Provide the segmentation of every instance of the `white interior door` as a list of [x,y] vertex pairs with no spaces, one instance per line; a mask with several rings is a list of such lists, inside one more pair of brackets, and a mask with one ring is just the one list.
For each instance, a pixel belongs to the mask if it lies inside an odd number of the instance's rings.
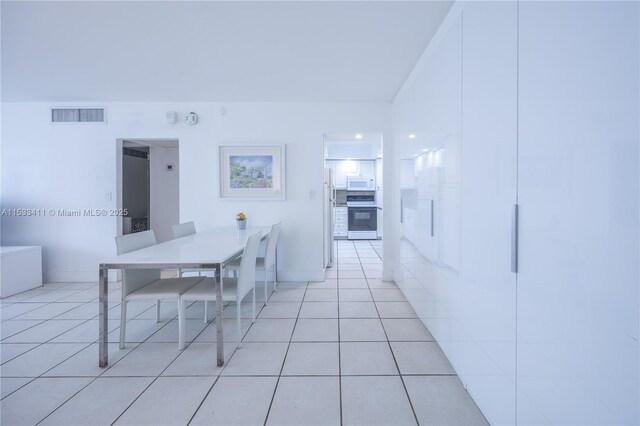
[[639,2],[519,2],[519,96],[518,195],[520,210],[520,228],[518,293],[517,422],[521,424],[638,424],[640,399],[638,375],[639,229],[639,113]]

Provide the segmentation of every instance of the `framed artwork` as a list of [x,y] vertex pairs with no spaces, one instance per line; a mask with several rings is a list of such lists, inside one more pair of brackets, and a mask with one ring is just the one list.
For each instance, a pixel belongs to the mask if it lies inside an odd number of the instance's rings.
[[220,170],[220,198],[230,200],[285,200],[285,144],[276,145],[236,146],[219,146]]

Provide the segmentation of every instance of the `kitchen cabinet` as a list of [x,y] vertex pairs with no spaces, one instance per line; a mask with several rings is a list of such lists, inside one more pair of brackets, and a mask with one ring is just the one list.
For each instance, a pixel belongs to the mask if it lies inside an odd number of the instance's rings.
[[337,189],[347,189],[347,177],[356,175],[369,176],[375,176],[375,160],[359,160],[337,159],[325,160],[325,166],[334,169],[335,185]]
[[328,167],[334,170],[334,184],[336,189],[346,189],[346,178],[345,165],[339,160],[325,160],[325,167]]
[[376,188],[382,190],[383,188],[383,160],[380,158],[375,160],[375,174]]
[[378,224],[377,226],[378,238],[382,238],[383,234],[383,213],[382,209],[383,205],[383,165],[383,160],[378,158],[375,162],[375,171],[376,193],[375,195],[376,199],[376,205],[378,208]]
[[336,187],[340,189],[347,189],[347,177],[351,175],[356,174],[358,170],[358,164],[356,161],[348,160],[336,160]]
[[375,160],[359,160],[357,161],[358,165],[358,173],[356,174],[363,176],[373,176],[375,179]]
[[348,207],[335,207],[335,216],[334,237],[347,237],[348,233]]

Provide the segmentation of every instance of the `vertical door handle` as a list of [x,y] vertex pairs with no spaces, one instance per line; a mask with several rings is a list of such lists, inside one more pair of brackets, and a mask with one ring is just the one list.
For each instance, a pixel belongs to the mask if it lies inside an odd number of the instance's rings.
[[434,237],[434,201],[432,198],[430,201],[430,236],[433,237]]
[[403,223],[403,199],[401,196],[400,201],[400,223]]
[[518,272],[518,230],[519,226],[518,221],[518,204],[514,204],[512,208],[511,227],[511,272],[516,273]]

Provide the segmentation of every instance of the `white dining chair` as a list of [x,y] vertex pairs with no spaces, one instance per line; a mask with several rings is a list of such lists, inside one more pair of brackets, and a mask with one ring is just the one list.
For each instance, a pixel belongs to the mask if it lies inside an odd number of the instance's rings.
[[[142,300],[156,300],[156,322],[160,321],[160,304],[162,300],[179,300],[179,296],[190,288],[202,281],[204,277],[192,277],[161,279],[161,269],[123,269],[122,276],[121,314],[120,333],[120,349],[124,348],[125,343],[127,308],[127,302]],[[155,245],[156,241],[155,233],[151,230],[120,236],[115,238],[118,255],[128,253],[136,250]]]
[[[171,226],[172,228],[174,238],[179,238],[197,233],[194,222],[190,221]],[[195,273],[199,276],[204,276],[215,277],[215,270],[207,269],[185,268],[181,268],[178,272],[179,277],[183,277],[184,273]],[[204,322],[207,323],[208,313],[208,301],[204,301]]]
[[[195,234],[196,230],[194,222],[191,221],[171,226],[172,228],[174,238],[179,238],[190,235]],[[209,269],[187,268],[181,268],[179,271],[179,276],[182,277],[184,273],[196,273],[200,276],[215,276],[215,270]]]
[[252,322],[255,322],[256,317],[255,288],[255,279],[256,259],[259,246],[263,233],[259,232],[248,238],[247,242],[244,248],[237,277],[219,277],[213,278],[207,277],[201,282],[180,296],[178,313],[179,323],[179,348],[183,350],[185,345],[186,323],[186,306],[188,302],[201,300],[208,301],[216,301],[215,283],[214,279],[222,279],[222,302],[231,301],[236,303],[237,311],[237,322],[238,348],[241,347],[241,341],[242,337],[241,328],[241,302],[248,293],[252,291]]
[[192,221],[186,222],[174,225],[172,227],[174,238],[178,238],[196,233],[195,223]]
[[[281,226],[281,221],[279,223],[272,225],[266,248],[264,257],[257,257],[256,262],[256,271],[264,272],[264,283],[265,305],[267,304],[268,292],[268,274],[269,270],[273,273],[274,291],[277,291],[276,266],[276,253],[279,234]],[[240,264],[240,258],[225,266],[225,270],[233,272],[235,277]]]

